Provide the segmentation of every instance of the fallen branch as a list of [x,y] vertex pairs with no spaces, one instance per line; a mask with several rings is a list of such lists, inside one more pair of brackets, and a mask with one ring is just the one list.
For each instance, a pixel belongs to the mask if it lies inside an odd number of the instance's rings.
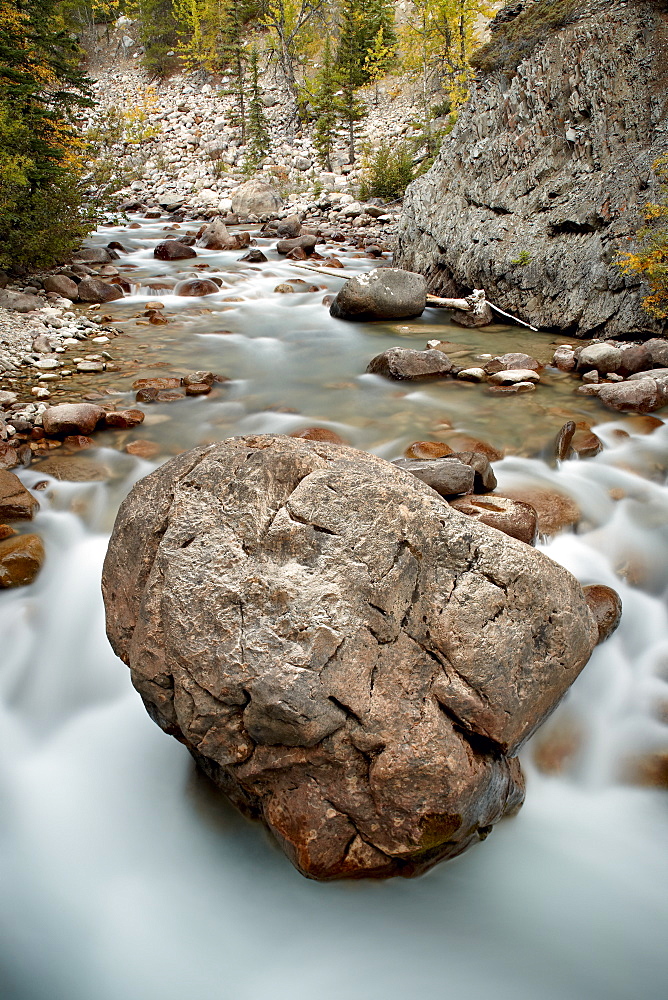
[[464,298],[445,298],[427,294],[427,306],[473,313],[471,326],[481,326],[493,321],[489,310],[492,310],[516,323],[538,333],[537,328],[494,305],[487,299],[484,289],[475,289],[470,295]]

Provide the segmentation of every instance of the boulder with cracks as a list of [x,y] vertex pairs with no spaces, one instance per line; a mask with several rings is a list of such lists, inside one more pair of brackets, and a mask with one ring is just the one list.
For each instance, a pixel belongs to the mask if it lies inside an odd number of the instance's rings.
[[515,753],[562,696],[587,661],[598,638],[598,629],[578,581],[540,552],[456,511],[425,484],[388,462],[345,446],[285,437],[256,436],[200,447],[176,457],[136,485],[120,509],[106,558],[103,581],[109,639],[126,664],[153,720],[185,744],[207,774],[245,813],[263,819],[298,869],[311,878],[414,876],[485,837],[496,822],[523,802],[523,780]]

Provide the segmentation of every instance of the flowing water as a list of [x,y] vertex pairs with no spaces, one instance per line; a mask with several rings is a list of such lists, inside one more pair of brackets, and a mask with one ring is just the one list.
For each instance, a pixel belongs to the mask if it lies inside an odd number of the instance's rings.
[[[102,308],[125,332],[107,347],[120,371],[78,378],[85,391],[121,393],[108,401],[128,405],[134,378],[210,369],[232,379],[206,397],[144,406],[148,418],[139,429],[98,435],[99,447],[76,455],[79,482],[60,481],[36,464],[21,475],[43,505],[32,526],[46,541],[47,563],[34,586],[0,594],[0,894],[0,996],[5,1000],[170,1000],[203,995],[228,1000],[409,1000],[414,997],[494,996],[498,1000],[656,1000],[665,993],[665,799],[651,784],[665,743],[668,714],[668,425],[643,435],[643,421],[616,417],[590,398],[574,396],[574,380],[550,369],[535,394],[499,399],[468,383],[397,385],[363,373],[371,356],[396,343],[423,348],[426,339],[451,340],[458,364],[514,348],[548,359],[553,338],[502,326],[468,332],[433,311],[410,323],[357,325],[334,321],[320,302],[325,291],[274,294],[276,283],[300,278],[335,291],[342,279],[299,270],[264,247],[271,260],[259,270],[237,263],[238,253],[200,253],[197,261],[225,282],[218,295],[188,300],[144,284],[155,276],[194,273],[191,262],[160,264],[150,253],[166,222],[154,222],[137,229],[101,229],[93,243],[119,239],[130,251],[121,270],[132,284],[132,295]],[[232,434],[293,431],[313,425],[328,427],[356,446],[393,459],[413,440],[445,440],[452,427],[484,438],[509,454],[495,466],[501,490],[520,484],[555,488],[575,499],[583,514],[577,532],[565,531],[541,547],[586,583],[599,582],[618,588],[624,603],[623,622],[613,638],[599,648],[559,709],[523,753],[529,793],[518,817],[500,823],[485,843],[417,880],[348,884],[309,883],[293,869],[260,826],[242,819],[195,771],[186,750],[152,724],[105,637],[99,580],[107,539],[119,503],[134,482],[175,451]],[[571,415],[594,423],[606,447],[596,458],[553,466],[548,459],[553,432]],[[118,450],[137,438],[155,442],[152,464]],[[169,324],[149,326],[143,306],[159,297]],[[372,267],[374,262],[346,254],[347,273]]]

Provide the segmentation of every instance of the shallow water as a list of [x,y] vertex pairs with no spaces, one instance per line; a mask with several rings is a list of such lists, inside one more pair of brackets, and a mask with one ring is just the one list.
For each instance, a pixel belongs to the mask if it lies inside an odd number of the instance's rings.
[[[436,313],[406,324],[361,326],[334,321],[320,304],[323,292],[277,295],[270,289],[295,274],[336,291],[340,278],[318,276],[274,259],[260,272],[241,270],[234,254],[206,254],[196,262],[214,264],[233,286],[201,301],[160,295],[173,322],[161,327],[129,326],[108,348],[123,372],[78,380],[87,387],[129,390],[134,378],[209,368],[234,380],[208,397],[146,407],[147,422],[131,432],[100,435],[101,446],[80,457],[107,470],[101,482],[57,482],[34,467],[21,475],[31,488],[48,479],[33,527],[47,542],[46,566],[33,587],[0,594],[0,893],[0,994],[4,1000],[174,1000],[200,993],[229,1000],[392,1000],[484,994],[507,1000],[657,1000],[666,981],[665,801],[658,790],[624,784],[632,758],[665,749],[668,712],[668,489],[668,426],[645,436],[591,399],[574,396],[574,381],[553,371],[534,394],[501,400],[470,384],[400,386],[362,374],[370,357],[398,341],[420,347],[435,336],[461,345],[465,359],[515,348],[547,360],[553,339],[501,326],[473,332],[453,326]],[[527,802],[517,817],[499,824],[487,842],[415,881],[318,885],[296,873],[259,825],[244,820],[196,774],[186,751],[151,723],[105,637],[98,577],[115,511],[134,481],[155,466],[114,450],[132,437],[155,440],[163,456],[201,441],[257,431],[284,432],[315,425],[329,426],[350,442],[391,459],[414,439],[439,439],[452,425],[512,451],[496,468],[501,491],[519,483],[553,486],[575,498],[584,514],[578,532],[564,532],[542,547],[582,580],[615,586],[625,602],[622,624],[612,639],[599,648],[559,709],[523,754],[528,783]],[[594,459],[553,466],[540,458],[563,420],[576,413],[594,422],[607,448]],[[191,271],[187,264],[154,264],[148,251],[165,224],[130,231],[103,229],[95,241],[119,239],[133,250],[137,278]],[[538,749],[561,725],[577,735],[561,772],[548,775],[537,769]],[[136,313],[147,300],[145,290],[102,309],[114,317]],[[371,260],[350,258],[348,271],[374,266]],[[221,302],[229,294],[246,297],[242,303]]]

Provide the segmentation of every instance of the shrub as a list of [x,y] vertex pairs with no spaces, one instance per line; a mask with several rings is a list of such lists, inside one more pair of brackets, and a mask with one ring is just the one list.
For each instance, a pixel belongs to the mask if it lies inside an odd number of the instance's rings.
[[470,62],[474,68],[487,72],[500,71],[510,75],[514,74],[518,66],[533,50],[536,46],[549,38],[552,33],[574,22],[587,6],[586,0],[544,0],[539,4],[530,4],[515,18],[503,25],[495,32],[489,42],[473,53]]
[[616,263],[625,275],[636,275],[649,286],[650,294],[643,300],[643,306],[650,315],[660,319],[668,319],[668,155],[664,155],[654,163],[653,168],[658,178],[660,197],[658,203],[649,203],[645,208],[644,219],[647,224],[639,229],[637,234],[638,244],[634,251],[620,255]]
[[387,142],[383,142],[376,151],[365,156],[365,168],[360,189],[360,197],[364,198],[375,197],[390,200],[403,196],[406,188],[413,178],[413,158],[410,150],[406,143],[401,143],[393,147]]

